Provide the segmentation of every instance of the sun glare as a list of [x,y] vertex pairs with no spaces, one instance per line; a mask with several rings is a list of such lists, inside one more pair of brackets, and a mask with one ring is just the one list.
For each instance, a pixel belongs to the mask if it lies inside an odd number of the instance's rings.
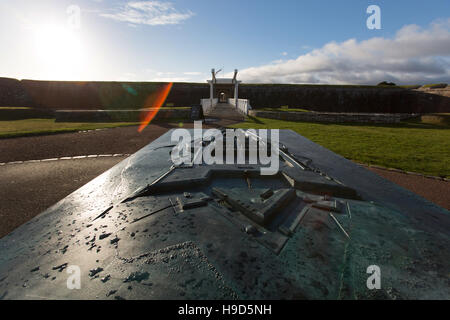
[[36,27],[34,31],[35,39],[35,57],[38,61],[40,65],[44,70],[45,78],[56,80],[73,80],[79,78],[83,69],[84,57],[84,52],[81,40],[80,32],[76,30],[71,30],[65,26],[49,24],[43,24]]

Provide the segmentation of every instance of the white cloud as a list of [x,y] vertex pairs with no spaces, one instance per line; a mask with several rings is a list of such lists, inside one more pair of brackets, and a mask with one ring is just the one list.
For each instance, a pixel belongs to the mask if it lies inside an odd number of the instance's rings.
[[157,82],[193,82],[191,78],[187,77],[154,77],[156,78],[152,78],[148,81]]
[[171,76],[176,74],[173,72],[156,72],[156,75],[159,76]]
[[286,56],[289,54],[286,52],[282,52],[281,54],[282,56]]
[[433,23],[428,28],[423,29],[415,25],[407,25],[400,29],[393,38],[387,38],[375,37],[359,42],[354,39],[350,39],[341,43],[331,42],[318,49],[313,50],[292,60],[276,61],[270,64],[257,67],[248,68],[240,71],[240,78],[247,82],[292,83],[327,83],[374,84],[384,80],[393,81],[397,83],[415,83],[450,82],[450,19]]
[[169,2],[153,1],[137,1],[135,2],[129,2],[123,7],[117,10],[113,13],[102,13],[100,16],[127,23],[134,26],[140,24],[155,26],[156,25],[171,25],[178,24],[190,18],[195,14],[190,11],[181,12],[174,8],[173,4]]
[[143,71],[137,70],[134,72],[126,72],[121,74],[115,78],[115,81],[144,81],[167,82],[205,82],[206,78],[204,73],[200,72],[170,72],[160,71],[149,68],[145,68]]
[[204,82],[206,79],[205,74],[201,72],[182,72],[178,73],[172,72],[156,72],[152,75],[149,75],[148,79],[151,81],[174,82]]
[[204,74],[201,72],[184,72],[184,75],[198,76]]

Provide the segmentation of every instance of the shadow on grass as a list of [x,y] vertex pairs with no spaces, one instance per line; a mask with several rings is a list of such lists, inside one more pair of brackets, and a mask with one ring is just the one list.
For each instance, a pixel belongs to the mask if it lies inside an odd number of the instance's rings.
[[248,120],[250,120],[255,123],[260,124],[266,124],[257,118],[249,115],[248,116]]

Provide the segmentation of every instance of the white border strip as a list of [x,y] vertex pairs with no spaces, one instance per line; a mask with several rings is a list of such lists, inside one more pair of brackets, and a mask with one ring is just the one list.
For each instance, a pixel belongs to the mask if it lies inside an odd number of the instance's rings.
[[78,156],[64,157],[54,158],[35,160],[17,161],[2,163],[0,163],[0,166],[17,164],[36,163],[43,162],[47,162],[63,160],[70,160],[85,159],[90,158],[111,157],[127,157],[131,155],[129,154],[102,154],[98,155],[88,155]]
[[381,170],[394,172],[409,175],[420,176],[420,177],[449,182],[450,182],[450,179],[446,178],[428,175],[423,174],[414,172],[400,170],[400,169],[382,167],[382,166],[375,165],[371,165],[359,163],[355,162],[359,165],[368,168],[373,168]]

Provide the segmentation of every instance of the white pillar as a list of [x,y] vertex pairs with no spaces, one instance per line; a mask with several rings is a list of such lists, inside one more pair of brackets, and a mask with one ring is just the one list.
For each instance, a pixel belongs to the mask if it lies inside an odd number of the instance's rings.
[[213,105],[213,81],[211,81],[210,84],[210,107],[214,106]]
[[215,68],[211,69],[212,79],[211,78],[210,89],[210,106],[212,109],[213,105],[213,98],[214,100],[213,93],[214,93],[213,89],[213,85],[216,79],[215,75],[216,75],[215,69],[213,69]]
[[238,82],[236,82],[235,85],[234,96],[235,100],[236,108],[238,108]]

